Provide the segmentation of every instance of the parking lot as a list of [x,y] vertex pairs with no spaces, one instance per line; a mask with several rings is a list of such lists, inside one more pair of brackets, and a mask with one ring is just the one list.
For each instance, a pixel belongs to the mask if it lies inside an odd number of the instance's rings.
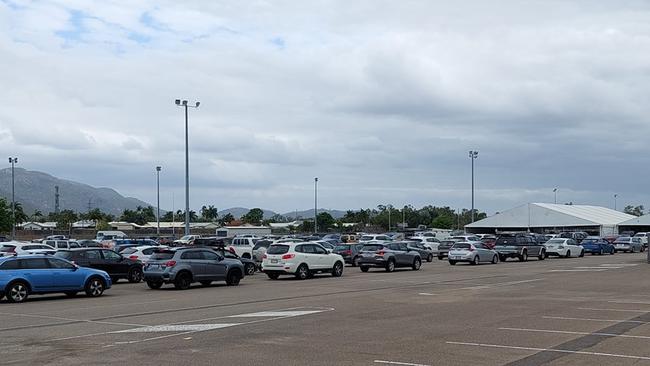
[[535,260],[474,266],[461,264],[452,267],[445,261],[424,262],[420,271],[400,270],[390,273],[375,269],[365,273],[348,266],[340,279],[325,275],[303,281],[287,277],[273,282],[261,273],[245,278],[237,288],[216,284],[206,288],[197,285],[184,292],[166,286],[161,290],[149,290],[145,284],[117,283],[100,298],[69,298],[57,295],[34,296],[24,304],[0,303],[0,364],[164,364],[190,362],[194,364],[303,365],[580,365],[606,364],[627,365],[650,364],[650,292],[645,253],[592,256],[582,258]]

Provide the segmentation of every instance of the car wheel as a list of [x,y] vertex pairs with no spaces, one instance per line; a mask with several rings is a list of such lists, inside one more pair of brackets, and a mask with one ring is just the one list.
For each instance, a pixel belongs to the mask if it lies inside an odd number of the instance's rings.
[[571,251],[569,250],[567,250],[565,257],[566,258],[570,258],[571,254]]
[[274,273],[267,273],[268,278],[272,280],[277,280],[279,277],[279,275]]
[[298,268],[295,275],[299,280],[304,280],[308,278],[310,276],[309,269],[306,264],[301,264]]
[[8,288],[5,295],[8,301],[12,303],[19,303],[23,302],[28,298],[29,294],[29,290],[27,284],[21,281],[18,281],[11,284]]
[[610,255],[614,255],[616,252],[613,248],[610,252]]
[[584,250],[582,250],[579,255],[579,257],[584,257]]
[[452,260],[450,260],[449,263],[451,265],[456,265],[457,262]]
[[254,275],[255,271],[255,265],[252,263],[248,263],[245,267],[246,275]]
[[132,268],[129,272],[128,277],[128,281],[131,283],[138,283],[142,281],[143,275],[142,270],[139,268]]
[[352,260],[352,263],[351,263],[353,267],[357,267],[359,264],[358,262],[359,258],[355,256]]
[[76,291],[67,291],[63,293],[68,297],[74,297],[76,296],[78,292]]
[[496,255],[494,255],[491,262],[493,264],[497,264],[499,260],[498,256]]
[[508,259],[504,256],[499,256],[499,260],[502,262],[504,262]]
[[417,258],[415,258],[413,263],[412,265],[412,269],[415,270],[419,270],[421,266],[421,259]]
[[480,262],[478,255],[474,257],[471,263],[473,265],[478,265]]
[[444,256],[440,255],[438,255],[438,259],[441,260],[445,259],[444,258]]
[[205,280],[207,281],[200,281],[200,284],[205,287],[210,286],[212,282],[213,281],[209,281]]
[[87,296],[92,297],[98,297],[102,295],[105,289],[105,285],[103,280],[97,277],[92,277],[86,284],[85,288],[85,292]]
[[426,260],[428,261],[426,262],[432,262],[433,260],[433,255],[431,254],[429,254]]
[[520,256],[519,254],[518,258],[520,262],[524,262],[528,260],[528,255],[526,251],[524,251]]
[[158,289],[162,287],[163,283],[162,281],[146,281],[147,285],[150,289]]
[[545,259],[546,258],[546,254],[545,250],[541,250],[543,251],[540,251],[540,253],[538,257],[538,261],[539,259],[540,261]]
[[395,268],[395,261],[393,259],[389,259],[386,265],[386,272],[393,272]]
[[233,269],[227,274],[226,279],[226,284],[229,286],[235,286],[239,285],[242,275],[240,271],[236,269]]
[[361,271],[363,272],[367,272],[369,271],[369,267],[367,266],[360,266]]
[[343,264],[340,262],[336,262],[332,270],[332,276],[335,277],[341,277],[343,273]]
[[174,283],[175,288],[179,290],[186,290],[190,288],[191,284],[191,275],[187,272],[182,272],[178,274],[177,273]]

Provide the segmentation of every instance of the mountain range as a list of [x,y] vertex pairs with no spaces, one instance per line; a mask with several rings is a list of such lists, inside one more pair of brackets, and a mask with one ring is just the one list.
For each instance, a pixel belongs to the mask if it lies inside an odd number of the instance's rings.
[[[298,219],[311,218],[313,217],[313,209],[306,210],[300,211],[293,211],[285,213],[280,214],[274,211],[266,209],[262,209],[264,213],[264,219],[269,219],[278,214],[287,218],[291,219],[298,218]],[[240,207],[235,207],[222,210],[221,209],[218,213],[221,218],[225,215],[230,214],[237,219],[240,218],[247,213],[251,209]],[[338,219],[345,215],[346,211],[327,209],[319,209],[318,212],[328,212],[333,218]]]

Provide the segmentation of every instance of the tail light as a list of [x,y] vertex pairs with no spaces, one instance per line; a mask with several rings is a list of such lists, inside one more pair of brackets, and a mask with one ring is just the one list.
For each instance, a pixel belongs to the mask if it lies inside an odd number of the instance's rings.
[[385,251],[381,250],[379,251],[378,251],[374,254],[382,256],[385,254]]
[[286,254],[281,257],[283,259],[281,260],[286,260],[295,258],[295,254]]
[[341,253],[347,255],[352,255],[352,251],[350,250],[346,250]]
[[236,254],[235,249],[233,247],[229,247],[229,251],[233,254]]
[[165,264],[166,267],[172,267],[176,265],[176,261],[172,260],[168,261]]
[[469,249],[468,247],[468,251],[472,252],[476,249],[472,246],[471,245]]
[[131,255],[130,257],[129,255],[129,259],[133,260],[137,260],[138,258],[139,257],[135,255]]
[[262,259],[267,259],[268,258],[266,254],[265,253],[262,257]]

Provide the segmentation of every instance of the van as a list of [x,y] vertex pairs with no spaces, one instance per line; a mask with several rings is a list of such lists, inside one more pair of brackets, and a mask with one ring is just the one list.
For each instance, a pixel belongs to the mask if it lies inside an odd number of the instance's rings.
[[96,240],[99,241],[118,239],[122,239],[127,238],[127,236],[124,232],[120,231],[98,231],[96,235]]

